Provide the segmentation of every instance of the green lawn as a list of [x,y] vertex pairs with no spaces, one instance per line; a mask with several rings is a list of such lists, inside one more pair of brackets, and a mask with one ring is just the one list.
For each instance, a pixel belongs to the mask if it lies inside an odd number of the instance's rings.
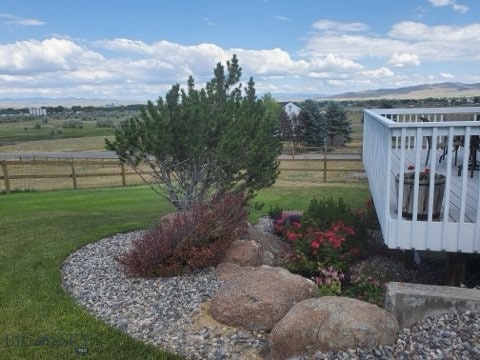
[[[102,359],[151,359],[172,358],[153,347],[142,344],[94,319],[74,303],[61,287],[60,267],[63,260],[73,251],[83,245],[111,234],[147,227],[161,214],[172,210],[148,188],[125,188],[82,191],[66,191],[35,193],[22,193],[0,196],[0,359],[77,359],[80,355],[74,351],[76,347],[88,349],[88,353],[81,358]],[[48,344],[35,346],[35,342],[39,341],[45,336]]]
[[[95,319],[78,306],[62,289],[60,268],[63,261],[69,254],[85,244],[113,234],[148,227],[161,215],[173,210],[151,190],[145,187],[128,187],[128,188],[22,193],[0,196],[0,359],[76,359],[80,358],[103,359],[169,359],[174,357],[152,346],[145,345]],[[249,218],[253,221],[268,211],[270,205],[291,209],[304,209],[312,197],[341,196],[355,207],[361,207],[370,194],[366,186],[331,185],[301,188],[289,188],[275,187],[262,191],[254,201],[265,204],[262,210],[254,210]],[[85,349],[89,351],[83,355],[79,354]]]

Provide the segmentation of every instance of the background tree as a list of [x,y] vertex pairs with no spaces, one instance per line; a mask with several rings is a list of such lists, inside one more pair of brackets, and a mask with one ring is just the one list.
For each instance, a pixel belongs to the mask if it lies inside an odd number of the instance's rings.
[[351,135],[350,137],[352,131],[351,124],[347,117],[347,111],[339,103],[335,102],[329,102],[326,107],[324,117],[325,115],[325,122],[328,140],[328,145],[335,146],[340,146],[345,144],[351,142]]
[[152,171],[154,183],[151,187],[159,194],[165,197],[178,209],[185,209],[191,206],[234,189],[245,191],[251,197],[256,190],[273,184],[278,174],[278,164],[277,157],[281,150],[281,140],[278,130],[279,107],[273,105],[274,101],[268,95],[261,99],[257,99],[252,77],[243,92],[240,80],[242,72],[235,54],[225,68],[220,62],[214,69],[214,77],[201,89],[196,89],[193,77],[189,77],[186,90],[180,88],[179,84],[173,85],[164,100],[161,96],[155,105],[150,100],[139,116],[124,122],[116,132],[114,142],[106,141],[106,148],[114,151],[140,174],[141,163],[146,163]]
[[280,113],[279,121],[280,127],[280,132],[283,140],[291,143],[295,146],[297,146],[301,140],[303,132],[303,128],[300,122],[299,117],[294,114],[289,115],[286,111],[282,110]]
[[302,141],[301,141],[304,145],[311,146],[322,146],[324,143],[326,135],[325,119],[319,102],[309,99],[303,102],[300,106],[301,110],[299,114],[299,122],[303,128],[303,132],[301,136]]

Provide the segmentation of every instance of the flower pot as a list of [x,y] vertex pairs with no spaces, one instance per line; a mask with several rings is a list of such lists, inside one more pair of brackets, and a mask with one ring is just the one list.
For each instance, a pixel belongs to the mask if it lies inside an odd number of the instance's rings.
[[[419,179],[419,186],[418,196],[417,217],[418,220],[428,220],[428,210],[430,186],[430,179]],[[438,219],[441,215],[441,211],[445,190],[445,176],[440,174],[436,174],[434,180],[433,203],[433,210],[432,219]],[[403,195],[402,216],[408,219],[412,219],[413,215],[414,191],[414,179],[409,178],[404,178]],[[399,199],[399,175],[397,175],[395,179],[397,199]]]

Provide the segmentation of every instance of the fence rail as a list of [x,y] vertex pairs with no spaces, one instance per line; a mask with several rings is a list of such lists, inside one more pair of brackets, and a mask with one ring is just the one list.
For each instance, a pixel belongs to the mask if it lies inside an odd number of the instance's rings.
[[[32,190],[38,190],[75,189],[93,187],[105,187],[135,185],[139,185],[144,183],[137,172],[117,159],[107,158],[70,159],[60,158],[45,158],[33,160],[1,160],[0,191],[8,194],[13,191]],[[358,153],[344,153],[337,155],[330,154],[326,156],[318,153],[299,153],[295,156],[280,157],[280,179],[289,182],[301,181],[322,182],[334,182],[351,181],[351,179],[343,179],[337,174],[356,173],[361,182],[364,172],[362,160]],[[151,174],[147,165],[141,170],[141,174],[147,176]]]

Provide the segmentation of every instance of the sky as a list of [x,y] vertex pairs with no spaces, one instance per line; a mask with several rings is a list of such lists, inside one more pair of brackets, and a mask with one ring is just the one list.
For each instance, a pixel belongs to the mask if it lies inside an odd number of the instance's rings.
[[190,74],[199,88],[212,78],[215,65],[219,62],[225,64],[235,53],[243,70],[242,82],[246,83],[250,77],[254,78],[258,94],[270,93],[276,98],[284,98],[294,94],[304,94],[306,98],[346,92],[446,82],[480,83],[480,0],[245,0],[241,1],[219,0],[197,0],[169,1],[160,0],[78,1],[52,0],[1,0],[0,5],[0,98],[50,97],[55,98],[67,97],[112,99],[140,102],[162,98],[173,84],[185,85]]

